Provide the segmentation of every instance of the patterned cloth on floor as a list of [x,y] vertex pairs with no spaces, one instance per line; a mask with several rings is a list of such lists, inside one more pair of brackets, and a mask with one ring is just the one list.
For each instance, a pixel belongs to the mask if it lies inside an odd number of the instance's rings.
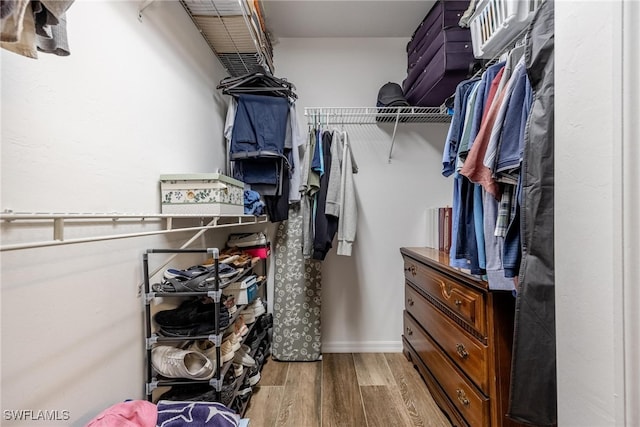
[[157,423],[157,427],[239,427],[240,416],[225,406],[220,403],[212,402],[181,402],[165,400],[160,400],[157,404],[158,414]]

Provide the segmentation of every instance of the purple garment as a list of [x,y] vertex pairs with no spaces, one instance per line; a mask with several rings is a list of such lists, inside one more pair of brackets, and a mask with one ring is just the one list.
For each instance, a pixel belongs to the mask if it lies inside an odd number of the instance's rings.
[[220,403],[212,402],[192,402],[188,401],[182,402],[178,401],[160,400],[157,405],[158,410],[157,427],[238,427],[240,416],[225,406]]

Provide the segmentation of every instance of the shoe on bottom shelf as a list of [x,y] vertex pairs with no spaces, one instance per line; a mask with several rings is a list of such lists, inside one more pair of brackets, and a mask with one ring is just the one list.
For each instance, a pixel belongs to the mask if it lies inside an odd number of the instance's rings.
[[259,381],[261,376],[260,373],[260,368],[259,366],[255,366],[250,369],[248,373],[249,383],[250,386],[255,386]]
[[215,365],[201,352],[188,349],[184,350],[176,347],[159,345],[153,348],[151,356],[152,364],[153,368],[161,375],[168,378],[184,378],[200,380],[207,380],[213,377],[215,370]]

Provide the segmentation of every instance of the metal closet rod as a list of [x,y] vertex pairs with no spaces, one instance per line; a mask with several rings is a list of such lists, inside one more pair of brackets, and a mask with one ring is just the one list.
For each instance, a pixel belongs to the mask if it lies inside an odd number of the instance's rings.
[[[0,252],[7,251],[83,243],[130,238],[190,231],[205,231],[211,229],[224,228],[268,222],[266,215],[258,217],[247,215],[208,215],[150,214],[105,214],[43,213],[5,213],[0,214],[0,220],[8,222],[38,220],[53,220],[54,234],[53,240],[24,243],[10,244],[0,246]],[[142,221],[148,218],[153,219],[166,219],[167,224],[165,229],[152,231],[116,234],[81,238],[76,238],[65,240],[63,236],[64,220],[87,219],[111,219],[115,222],[119,219],[138,219]],[[173,218],[188,218],[195,219],[214,218],[206,225],[190,227],[172,228],[172,222]],[[236,219],[236,221],[219,225],[219,219]]]

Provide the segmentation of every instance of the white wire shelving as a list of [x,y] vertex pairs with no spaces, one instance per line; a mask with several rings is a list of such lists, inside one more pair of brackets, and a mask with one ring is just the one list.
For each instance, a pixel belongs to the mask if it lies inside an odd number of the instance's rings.
[[[161,214],[92,213],[26,213],[6,211],[0,214],[0,221],[3,228],[21,223],[30,224],[36,223],[47,227],[51,227],[52,239],[0,245],[0,252],[25,249],[100,241],[129,238],[189,231],[198,232],[197,236],[208,230],[245,225],[265,223],[269,220],[266,215],[259,216],[247,215]],[[133,221],[148,223],[153,222],[161,222],[162,226],[155,230],[81,237],[65,238],[65,227],[69,225],[94,225],[109,222],[115,225],[129,223]],[[187,221],[186,225],[177,220],[195,220],[200,225],[193,225],[193,221]]]
[[432,107],[401,106],[401,107],[305,107],[305,114],[308,126],[357,125],[379,125],[392,123],[394,125],[388,159],[390,163],[395,140],[398,124],[423,123],[447,123],[451,121],[451,117],[445,106]]
[[256,2],[248,0],[180,0],[181,4],[212,50],[231,76],[238,76],[255,72],[263,72],[274,73],[273,57],[273,49],[266,31],[260,2]]

